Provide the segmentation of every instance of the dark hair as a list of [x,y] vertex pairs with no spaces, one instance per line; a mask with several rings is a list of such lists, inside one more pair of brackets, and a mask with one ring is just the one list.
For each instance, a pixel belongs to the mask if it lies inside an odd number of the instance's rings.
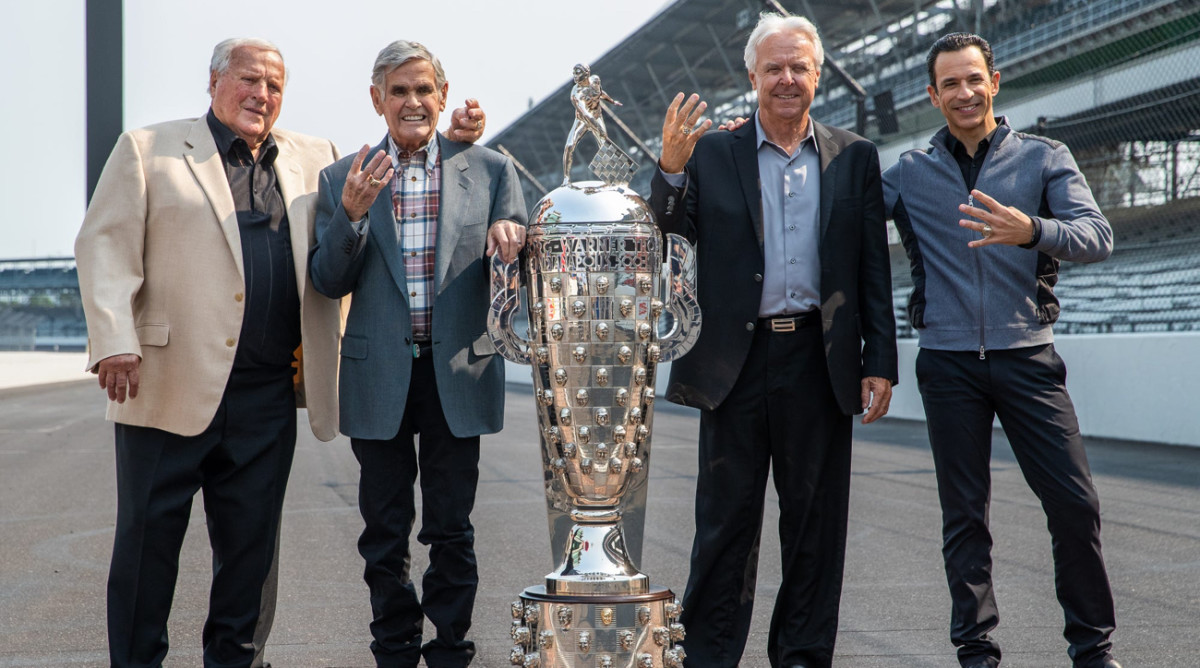
[[994,58],[992,50],[988,42],[978,35],[964,32],[957,32],[942,36],[933,44],[927,56],[926,62],[930,84],[936,91],[937,85],[935,78],[935,62],[939,54],[946,52],[955,52],[967,49],[973,46],[978,48],[984,57],[989,76],[994,75]]

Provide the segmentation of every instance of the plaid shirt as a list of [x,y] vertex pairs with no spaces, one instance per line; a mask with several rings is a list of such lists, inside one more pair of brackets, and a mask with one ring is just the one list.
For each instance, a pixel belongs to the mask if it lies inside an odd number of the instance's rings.
[[395,171],[391,184],[392,200],[405,270],[414,341],[430,341],[435,264],[435,255],[441,178],[440,155],[436,133],[424,148],[410,154],[400,151],[389,134],[389,154]]

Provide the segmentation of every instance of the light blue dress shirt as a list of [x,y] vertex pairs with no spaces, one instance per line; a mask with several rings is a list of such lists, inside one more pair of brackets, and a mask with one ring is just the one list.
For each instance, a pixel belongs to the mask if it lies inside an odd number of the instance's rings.
[[762,296],[759,308],[760,317],[799,313],[818,308],[820,303],[819,214],[820,206],[820,162],[811,118],[808,123],[807,135],[791,155],[767,139],[756,112],[757,151],[763,219],[763,248],[765,265]]
[[[766,138],[756,112],[754,116],[763,222],[764,277],[758,316],[765,317],[805,312],[820,307],[820,269],[819,257],[820,163],[813,123],[809,120],[806,136],[791,155]],[[686,185],[686,174],[662,173],[668,184],[680,189]]]

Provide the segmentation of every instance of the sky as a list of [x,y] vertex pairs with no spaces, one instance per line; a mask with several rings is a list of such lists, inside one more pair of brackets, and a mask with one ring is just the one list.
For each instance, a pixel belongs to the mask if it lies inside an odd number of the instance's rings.
[[[333,139],[344,154],[382,139],[387,127],[372,109],[368,92],[371,66],[379,49],[398,38],[423,42],[442,62],[450,85],[449,102],[440,126],[448,125],[449,111],[471,96],[480,100],[489,117],[484,142],[570,79],[573,64],[593,62],[663,9],[665,0],[496,0],[414,1],[340,0],[124,0],[125,130],[172,119],[197,117],[208,111],[208,66],[214,44],[230,36],[266,37],[281,48],[290,77],[277,127]],[[72,256],[74,239],[86,209],[86,159],[85,0],[1,0],[5,24],[0,41],[0,127],[6,159],[0,161],[0,259]]]

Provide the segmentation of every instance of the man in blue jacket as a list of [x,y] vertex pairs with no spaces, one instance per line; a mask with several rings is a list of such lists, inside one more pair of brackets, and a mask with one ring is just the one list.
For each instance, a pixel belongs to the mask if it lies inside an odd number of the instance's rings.
[[907,310],[921,342],[915,370],[926,414],[943,515],[943,552],[952,601],[951,638],[963,667],[990,668],[1000,664],[1000,648],[990,632],[999,624],[992,584],[988,517],[992,423],[998,415],[1024,476],[1044,507],[1052,540],[1057,595],[1065,614],[1068,652],[1077,668],[1121,668],[1112,656],[1110,638],[1115,626],[1114,601],[1101,552],[1099,506],[1072,403],[1065,387],[1065,365],[1054,349],[1052,326],[1060,310],[1053,292],[1060,260],[1091,263],[1109,257],[1113,234],[1066,145],[1015,131],[991,111],[1000,80],[988,42],[976,35],[957,33],[939,38],[928,55],[929,96],[948,121],[924,151],[910,151],[883,174],[886,208],[898,227],[910,260],[914,287]]
[[[449,84],[439,59],[420,43],[398,40],[381,50],[372,69],[371,101],[389,130],[379,144],[328,166],[320,173],[315,217],[316,237],[309,266],[315,290],[330,297],[353,296],[340,349],[339,424],[360,464],[359,508],[366,525],[358,543],[373,612],[371,649],[379,668],[415,668],[422,659],[428,668],[465,668],[476,652],[468,636],[478,581],[471,513],[475,502],[481,435],[499,432],[503,421],[504,368],[485,329],[490,295],[485,256],[496,255],[513,262],[525,239],[526,210],[513,161],[489,149],[449,140],[436,132],[439,116],[446,106]],[[422,500],[418,541],[430,547],[420,597],[410,576],[409,536],[417,515],[414,490],[419,475]],[[436,635],[422,645],[423,619],[428,618]]]

